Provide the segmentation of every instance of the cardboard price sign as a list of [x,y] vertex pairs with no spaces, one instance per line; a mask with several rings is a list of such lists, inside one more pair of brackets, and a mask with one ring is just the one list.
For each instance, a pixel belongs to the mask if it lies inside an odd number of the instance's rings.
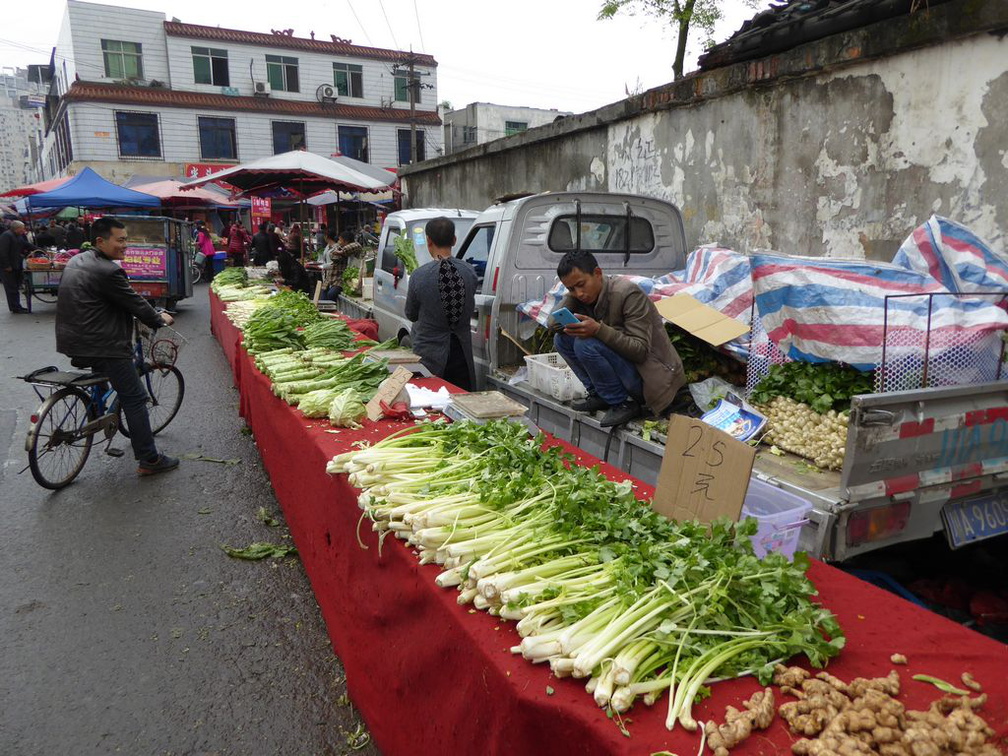
[[727,517],[733,521],[738,521],[755,457],[755,449],[698,419],[674,415],[670,421],[665,452],[652,505],[661,514],[677,521],[694,519],[708,523],[719,517]]
[[382,401],[389,405],[393,404],[413,375],[412,371],[398,366],[392,374],[381,383],[376,394],[366,405],[368,419],[374,421],[382,417],[382,410],[380,405]]

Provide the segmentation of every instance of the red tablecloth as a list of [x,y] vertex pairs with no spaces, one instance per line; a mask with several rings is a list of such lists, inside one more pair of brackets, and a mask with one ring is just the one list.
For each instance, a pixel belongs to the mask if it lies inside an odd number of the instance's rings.
[[[326,622],[335,651],[344,663],[350,692],[384,754],[650,754],[664,749],[681,754],[696,752],[697,736],[664,729],[666,697],[650,710],[638,702],[625,719],[632,737],[626,739],[584,691],[582,681],[553,679],[548,666],[534,666],[508,651],[519,640],[512,624],[456,604],[456,592],[435,587],[436,565],[421,566],[401,542],[389,537],[379,555],[376,536],[356,505],[357,492],[341,477],[325,474],[326,461],[358,440],[378,441],[400,425],[387,420],[369,424],[362,430],[332,432],[327,423],[309,420],[272,395],[269,382],[239,347],[236,359],[242,411],[253,432]],[[837,614],[847,634],[848,646],[829,670],[844,679],[887,674],[892,652],[904,653],[911,663],[902,670],[906,704],[922,708],[939,695],[933,687],[910,680],[911,674],[926,673],[957,682],[961,671],[971,671],[990,696],[983,714],[1003,738],[1008,731],[1008,651],[1006,647],[822,563],[814,562],[810,572],[823,602]],[[723,718],[725,705],[738,703],[759,687],[753,679],[716,684],[712,697],[694,709],[696,719]],[[758,734],[733,751],[736,755],[785,753],[794,739],[779,719],[764,733]],[[237,344],[237,331],[227,320],[214,326],[222,345]],[[604,464],[603,472],[618,480],[627,476]],[[597,461],[577,452],[586,465]]]

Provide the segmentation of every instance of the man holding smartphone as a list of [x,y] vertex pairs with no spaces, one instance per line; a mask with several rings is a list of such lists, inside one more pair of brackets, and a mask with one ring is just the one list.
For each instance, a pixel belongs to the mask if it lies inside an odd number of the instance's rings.
[[554,337],[554,346],[589,392],[587,398],[572,403],[572,408],[580,413],[606,410],[600,422],[603,427],[620,425],[641,416],[644,404],[659,416],[667,416],[677,392],[685,383],[682,362],[668,338],[661,316],[646,294],[635,284],[625,279],[605,275],[590,252],[578,250],[566,253],[558,265],[557,275],[569,291],[559,306],[569,310],[579,322],[566,325]]

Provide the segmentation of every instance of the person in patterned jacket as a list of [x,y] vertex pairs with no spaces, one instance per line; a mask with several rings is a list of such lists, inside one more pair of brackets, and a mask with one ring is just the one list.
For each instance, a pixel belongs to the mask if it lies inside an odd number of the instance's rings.
[[468,263],[452,256],[452,249],[456,242],[454,223],[445,216],[430,220],[425,227],[427,247],[433,260],[418,268],[409,276],[405,310],[406,317],[414,323],[411,330],[412,349],[421,359],[421,363],[433,374],[467,391],[475,387],[475,372],[470,331],[470,320],[475,309],[475,293],[478,277],[473,267]]

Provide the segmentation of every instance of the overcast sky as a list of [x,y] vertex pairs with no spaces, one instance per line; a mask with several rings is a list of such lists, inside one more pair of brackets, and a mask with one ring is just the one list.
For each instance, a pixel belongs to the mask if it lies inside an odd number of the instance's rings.
[[[293,27],[295,36],[328,39],[331,33],[361,45],[424,52],[438,60],[438,99],[450,101],[455,109],[476,101],[584,112],[624,98],[627,91],[647,89],[671,81],[675,39],[670,27],[643,16],[596,21],[600,0],[511,0],[505,3],[470,0],[288,0],[278,3],[250,2],[209,2],[205,0],[131,0],[106,4],[160,11],[183,22],[261,32]],[[7,0],[0,29],[0,66],[9,67],[48,62],[65,9],[65,0]],[[741,0],[723,0],[727,18],[715,33],[715,41],[723,41],[755,13]],[[703,48],[696,38],[687,55],[686,71],[695,69],[697,56]]]

